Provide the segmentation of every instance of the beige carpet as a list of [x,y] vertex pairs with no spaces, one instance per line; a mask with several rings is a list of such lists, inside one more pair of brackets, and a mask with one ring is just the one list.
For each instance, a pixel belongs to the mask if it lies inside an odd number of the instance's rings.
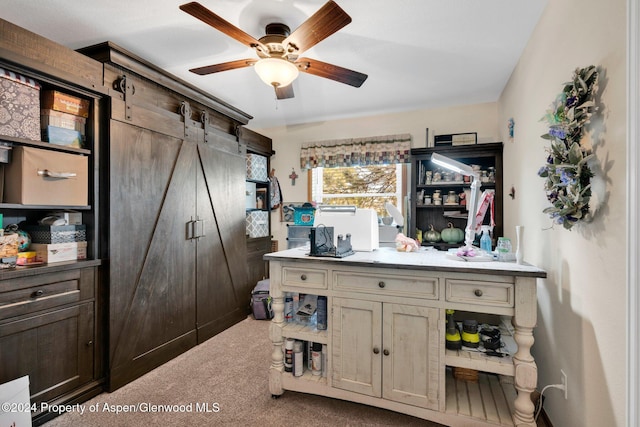
[[[68,412],[43,425],[49,427],[76,426],[143,427],[160,426],[285,426],[289,425],[338,426],[411,426],[434,427],[441,425],[386,410],[344,401],[287,391],[278,399],[272,399],[268,387],[268,369],[270,365],[271,348],[268,336],[268,321],[257,321],[250,317],[245,320],[147,374],[112,393],[104,393],[80,405],[85,412]],[[112,412],[119,408],[123,410],[141,402],[148,407],[147,412]],[[156,409],[151,405],[183,405],[167,412]],[[205,412],[207,403],[211,412]]]

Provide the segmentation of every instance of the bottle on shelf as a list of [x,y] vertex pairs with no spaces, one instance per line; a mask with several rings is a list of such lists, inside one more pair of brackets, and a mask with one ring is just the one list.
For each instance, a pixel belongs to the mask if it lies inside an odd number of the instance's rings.
[[322,373],[322,343],[313,343],[312,346],[312,375],[316,376],[320,376]]
[[293,375],[297,377],[302,376],[304,372],[304,364],[303,341],[295,340],[293,347]]
[[285,372],[293,372],[293,351],[294,347],[295,339],[291,338],[287,338],[285,345],[285,349],[284,368]]
[[490,233],[490,226],[483,226],[481,227],[482,231],[482,235],[480,241],[480,249],[488,253],[491,253],[492,249],[492,243]]
[[316,326],[318,330],[327,330],[327,296],[318,296],[317,301],[317,324]]

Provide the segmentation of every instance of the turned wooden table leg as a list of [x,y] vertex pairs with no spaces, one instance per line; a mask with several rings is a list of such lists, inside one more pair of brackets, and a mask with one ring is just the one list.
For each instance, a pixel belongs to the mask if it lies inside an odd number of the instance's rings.
[[283,345],[284,339],[282,333],[282,328],[284,325],[284,297],[278,282],[279,276],[272,268],[270,275],[270,293],[272,300],[273,318],[271,322],[269,335],[273,346],[272,351],[272,362],[269,371],[269,389],[273,397],[283,394],[281,377],[284,370],[284,362]]
[[515,370],[515,387],[518,394],[514,404],[515,411],[513,418],[515,426],[524,426],[535,427],[534,411],[535,407],[531,400],[531,393],[535,391],[537,384],[537,366],[530,351],[534,342],[533,331],[537,322],[536,280],[532,278],[516,278],[516,287],[515,315],[512,321],[515,330],[514,339],[518,347],[513,359]]

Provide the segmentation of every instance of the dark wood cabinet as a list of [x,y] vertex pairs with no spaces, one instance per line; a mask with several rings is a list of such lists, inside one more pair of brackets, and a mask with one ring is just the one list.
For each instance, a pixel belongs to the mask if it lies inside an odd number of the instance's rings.
[[245,187],[246,147],[237,136],[239,126],[246,124],[247,116],[167,74],[110,42],[81,50],[104,63],[104,86],[110,88],[109,123],[101,170],[104,209],[102,216],[108,243],[104,256],[110,260],[106,272],[109,285],[109,389],[114,390],[245,318],[248,299],[246,267],[240,260],[246,260],[244,195]]
[[[79,211],[86,226],[87,260],[52,263],[44,265],[0,270],[0,384],[28,374],[30,382],[31,401],[35,403],[64,404],[87,400],[102,391],[105,377],[104,314],[104,283],[99,275],[101,239],[98,228],[100,200],[98,186],[99,155],[101,139],[100,119],[106,93],[101,83],[102,65],[96,61],[28,31],[0,19],[0,67],[37,81],[43,90],[54,90],[88,101],[89,113],[86,119],[84,148],[75,148],[8,136],[0,134],[0,140],[17,147],[41,150],[46,153],[61,153],[86,157],[88,165],[87,196],[88,203],[81,206],[69,205],[26,205],[0,202],[0,211],[4,216],[3,225],[28,223],[34,224],[50,212],[68,209]],[[37,411],[32,414],[35,426],[56,415]],[[7,180],[4,185],[15,185]]]
[[[431,225],[439,232],[451,223],[454,227],[465,230],[467,221],[467,214],[466,207],[458,202],[446,203],[449,192],[458,196],[470,188],[470,183],[465,181],[462,176],[455,179],[447,179],[442,175],[447,171],[431,162],[431,155],[435,152],[469,165],[477,165],[481,172],[481,190],[490,189],[495,190],[494,203],[494,213],[495,225],[492,236],[494,247],[498,236],[503,236],[503,185],[502,142],[456,146],[444,146],[415,149],[411,150],[411,198],[409,230],[410,236],[416,238],[418,229],[424,233],[429,230]],[[423,245],[431,245],[441,250],[461,246],[461,244],[448,244],[443,242],[431,243],[423,241]],[[440,191],[442,196],[440,205],[434,204],[433,195],[435,191]],[[489,224],[491,214],[487,212],[484,219],[484,224]],[[432,197],[431,202],[425,204],[424,197]],[[437,171],[441,175],[438,179],[434,178]],[[427,177],[427,172],[431,173],[431,181]]]
[[[100,323],[97,319],[98,292],[97,261],[89,261],[82,263],[66,263],[33,269],[26,274],[19,271],[6,272],[0,282],[0,384],[24,376],[29,375],[31,400],[39,409],[41,403],[62,403],[90,397],[101,391],[102,353]],[[33,413],[34,423],[38,424],[53,416],[39,410]]]

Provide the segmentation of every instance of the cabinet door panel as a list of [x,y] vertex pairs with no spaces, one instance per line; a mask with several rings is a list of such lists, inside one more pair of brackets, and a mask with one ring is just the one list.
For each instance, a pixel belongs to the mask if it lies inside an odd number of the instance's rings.
[[93,376],[93,340],[94,314],[93,303],[86,303],[81,305],[58,310],[11,322],[0,325],[0,384],[25,375],[30,375],[30,389],[32,402],[47,401],[72,390],[91,380]]
[[[246,255],[244,217],[244,176],[247,164],[243,153],[238,153],[238,145],[232,137],[211,136],[211,143],[198,145],[197,184],[197,207],[198,217],[204,221],[205,236],[197,239],[197,306],[198,342],[203,341],[221,331],[245,317],[250,297],[250,290],[246,290]],[[225,145],[232,145],[233,150],[224,150]]]
[[111,127],[109,184],[110,188],[110,208],[109,212],[110,248],[109,282],[110,286],[110,351],[112,388],[117,387],[174,357],[195,344],[195,241],[186,239],[186,225],[195,215],[195,144],[112,120]]
[[333,305],[333,316],[332,321],[333,338],[332,342],[333,386],[339,388],[377,397],[381,397],[381,367],[382,345],[381,326],[382,314],[381,303],[368,301],[335,298]]
[[389,352],[383,358],[383,398],[409,404],[438,410],[438,392],[440,373],[438,359],[440,340],[438,329],[438,309],[395,304],[383,304],[383,330],[384,347],[383,352]]

